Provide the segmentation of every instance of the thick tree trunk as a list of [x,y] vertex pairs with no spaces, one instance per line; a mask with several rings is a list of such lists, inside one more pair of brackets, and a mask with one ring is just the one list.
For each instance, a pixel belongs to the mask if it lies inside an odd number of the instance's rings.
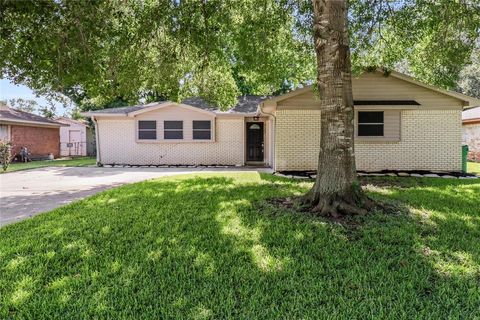
[[354,117],[348,30],[347,29],[347,0],[313,0],[314,16],[314,41],[317,59],[317,82],[321,113],[321,137],[317,177],[314,186],[304,198],[303,203],[310,206],[313,211],[321,215],[334,216],[345,214],[363,214],[368,201],[357,182],[356,175],[354,151]]

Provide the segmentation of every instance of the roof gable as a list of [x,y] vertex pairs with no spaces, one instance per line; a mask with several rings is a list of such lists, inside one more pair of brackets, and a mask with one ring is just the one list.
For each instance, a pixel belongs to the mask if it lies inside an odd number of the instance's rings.
[[149,104],[107,109],[84,112],[81,115],[88,116],[135,116],[147,112],[160,109],[167,106],[176,105],[193,111],[204,112],[208,114],[225,115],[257,115],[259,104],[270,97],[264,96],[255,96],[242,96],[237,98],[237,104],[228,110],[222,110],[200,97],[194,97],[185,99],[179,103],[168,101],[153,102]]
[[162,109],[166,107],[170,107],[172,106],[184,109],[191,111],[208,114],[214,116],[215,114],[214,112],[194,107],[186,104],[167,101],[167,102],[153,104],[150,106],[142,109],[127,113],[128,117],[133,117],[142,114]]
[[77,120],[65,117],[59,117],[54,119],[56,120],[54,121],[61,123],[69,125],[78,125],[88,127],[88,124],[86,120]]
[[465,102],[465,106],[480,104],[480,100],[466,95],[449,90],[442,89],[416,80],[410,76],[401,73],[396,71],[392,71],[389,75],[396,78],[416,85],[436,92],[455,98],[461,101]]
[[[360,77],[351,79],[354,92],[354,99],[359,101],[362,100],[391,100],[391,98],[381,97],[373,98],[368,93],[366,97],[356,97],[356,93],[362,89],[358,87],[358,84],[367,79],[375,77],[379,79],[383,78],[398,81],[397,86],[404,82],[404,86],[410,85],[412,89],[416,88],[417,94],[418,96],[421,88],[424,93],[429,91],[430,95],[437,95],[437,97],[444,97],[444,100],[448,100],[454,104],[464,106],[480,104],[480,100],[458,93],[438,88],[418,81],[406,75],[396,72],[392,72],[388,75],[384,75],[384,73],[380,71],[371,72],[364,72]],[[304,87],[267,100],[263,104],[274,106],[286,100],[294,98],[302,100],[312,100],[314,88],[313,84],[308,86]],[[399,96],[398,99],[405,100],[416,100],[417,97],[413,96],[407,97],[403,96]],[[395,82],[389,84],[395,86]],[[383,88],[378,88],[379,92]],[[373,90],[370,87],[370,92]]]

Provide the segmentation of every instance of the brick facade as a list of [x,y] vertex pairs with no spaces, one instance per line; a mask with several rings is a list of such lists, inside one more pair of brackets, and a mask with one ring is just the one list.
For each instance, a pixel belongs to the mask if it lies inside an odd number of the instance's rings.
[[14,152],[18,152],[22,146],[26,146],[29,152],[33,156],[44,156],[52,153],[55,157],[59,157],[60,151],[60,139],[59,128],[36,127],[28,126],[11,125],[11,140],[14,144]]
[[136,130],[135,119],[129,119],[99,119],[97,128],[99,136],[99,149],[100,163],[105,164],[157,165],[161,164],[174,165],[242,165],[244,161],[244,118],[226,119],[215,119],[215,142],[194,142],[190,141],[172,142],[159,141],[145,142],[136,141]]
[[358,170],[374,171],[383,170],[418,170],[461,171],[461,110],[402,110],[401,115],[401,141],[392,143],[355,143],[355,149],[357,166]]
[[[393,170],[424,170],[461,171],[461,110],[401,110],[401,137],[399,142],[355,142],[355,149],[357,169],[368,171]],[[279,171],[286,170],[316,170],[317,166],[320,137],[320,110],[279,110],[276,114],[277,121],[276,126],[275,169]]]
[[320,143],[320,110],[279,110],[276,112],[275,149],[275,169],[278,171],[293,170],[291,171],[316,170],[317,166]]

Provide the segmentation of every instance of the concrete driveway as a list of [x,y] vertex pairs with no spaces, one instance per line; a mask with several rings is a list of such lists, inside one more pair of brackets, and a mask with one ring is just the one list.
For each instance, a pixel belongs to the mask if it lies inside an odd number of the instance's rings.
[[271,172],[271,169],[229,168],[110,168],[88,167],[50,167],[38,169],[14,172],[0,175],[0,227],[7,224],[13,223],[56,208],[71,202],[97,193],[106,189],[130,183],[166,176],[189,173],[200,172],[239,171],[254,171]]

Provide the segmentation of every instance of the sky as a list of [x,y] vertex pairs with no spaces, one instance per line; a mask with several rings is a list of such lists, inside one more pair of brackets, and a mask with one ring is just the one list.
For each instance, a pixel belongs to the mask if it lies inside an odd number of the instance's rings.
[[[22,85],[17,85],[13,84],[10,80],[6,79],[0,79],[0,100],[8,100],[16,98],[30,99],[35,100],[42,106],[47,104],[47,100],[43,97],[37,97],[31,89],[26,86]],[[57,115],[62,115],[66,111],[61,103],[56,103],[56,111]]]

